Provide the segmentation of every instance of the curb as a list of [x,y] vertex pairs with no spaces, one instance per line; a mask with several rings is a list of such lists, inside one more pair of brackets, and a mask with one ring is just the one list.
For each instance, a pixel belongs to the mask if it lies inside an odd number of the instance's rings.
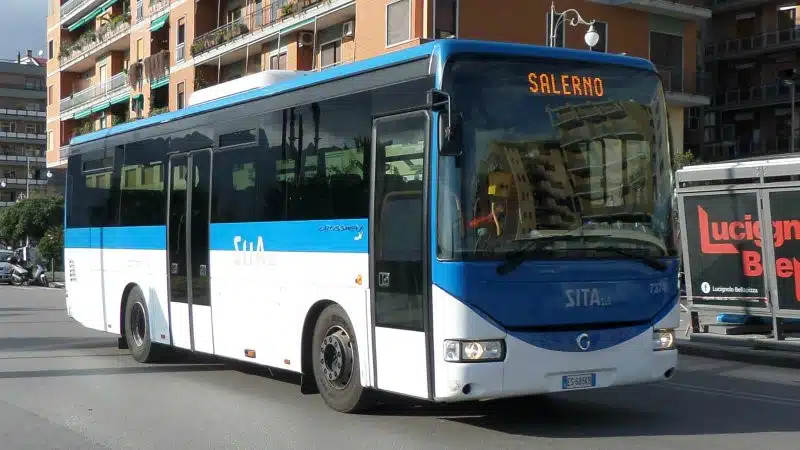
[[800,352],[794,352],[766,349],[757,349],[740,346],[703,343],[697,342],[686,341],[675,343],[679,354],[704,357],[709,358],[735,361],[759,365],[783,367],[796,369],[800,369]]

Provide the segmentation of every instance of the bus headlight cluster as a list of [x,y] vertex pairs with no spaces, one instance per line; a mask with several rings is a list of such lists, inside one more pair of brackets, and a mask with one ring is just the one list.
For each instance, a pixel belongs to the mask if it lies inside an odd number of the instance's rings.
[[670,350],[675,348],[675,338],[674,329],[655,329],[653,336],[653,350],[656,351],[666,350]]
[[503,340],[490,340],[470,341],[446,340],[444,343],[445,360],[449,362],[475,362],[500,361],[504,359],[505,355],[505,346]]

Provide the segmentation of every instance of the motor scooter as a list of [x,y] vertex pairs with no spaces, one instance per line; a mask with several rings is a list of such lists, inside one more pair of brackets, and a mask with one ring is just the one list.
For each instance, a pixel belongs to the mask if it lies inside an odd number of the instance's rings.
[[36,285],[48,287],[49,285],[46,274],[46,270],[42,264],[38,263],[35,264],[29,268],[25,268],[19,263],[19,259],[15,256],[11,256],[6,260],[11,266],[11,282],[13,286],[30,285]]

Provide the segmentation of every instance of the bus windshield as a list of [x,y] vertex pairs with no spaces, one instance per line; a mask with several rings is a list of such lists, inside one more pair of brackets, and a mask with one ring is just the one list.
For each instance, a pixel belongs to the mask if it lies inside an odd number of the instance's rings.
[[[665,101],[658,76],[651,72],[633,68],[568,61],[465,58],[449,62],[442,87],[451,95],[453,112],[462,117],[463,151],[459,157],[440,157],[438,176],[438,257],[444,260],[501,259],[525,249],[532,249],[525,259],[572,258],[605,258],[640,252],[646,257],[674,255],[672,212],[672,177]],[[544,236],[543,245],[528,245]]]

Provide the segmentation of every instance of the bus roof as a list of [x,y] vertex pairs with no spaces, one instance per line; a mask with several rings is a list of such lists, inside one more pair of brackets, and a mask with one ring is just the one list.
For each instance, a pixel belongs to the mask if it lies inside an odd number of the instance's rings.
[[440,61],[446,61],[450,56],[461,53],[481,53],[569,60],[601,64],[613,64],[654,71],[654,65],[647,59],[599,52],[523,44],[455,39],[440,39],[417,46],[311,73],[275,84],[187,107],[177,111],[173,111],[74,137],[69,144],[74,145],[98,140],[135,130],[223,108],[290,91],[395,65],[436,55]]

